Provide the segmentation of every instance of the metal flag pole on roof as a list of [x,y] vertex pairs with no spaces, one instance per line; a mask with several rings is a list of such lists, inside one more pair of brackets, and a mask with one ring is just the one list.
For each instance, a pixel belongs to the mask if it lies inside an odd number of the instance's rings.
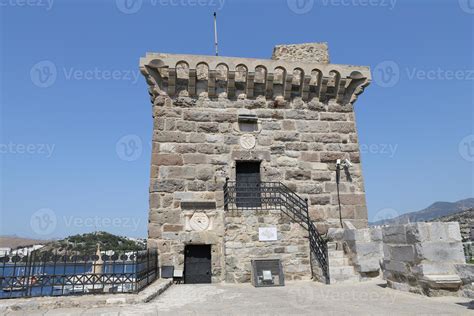
[[216,56],[218,56],[218,48],[217,31],[217,14],[218,13],[214,12],[214,36],[215,52]]

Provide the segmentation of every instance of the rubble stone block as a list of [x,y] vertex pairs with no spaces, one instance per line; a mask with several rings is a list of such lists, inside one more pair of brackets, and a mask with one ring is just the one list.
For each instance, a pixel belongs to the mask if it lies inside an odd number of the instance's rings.
[[453,267],[455,267],[456,273],[460,277],[464,284],[471,285],[474,281],[474,264],[457,264]]
[[171,179],[169,180],[153,180],[150,188],[151,192],[166,192],[173,193],[177,191],[182,191],[184,188],[184,180]]
[[365,194],[340,194],[340,196],[341,204],[346,205],[365,205]]
[[403,225],[388,225],[390,226],[386,226],[382,227],[382,232],[383,242],[389,244],[394,243],[398,243],[403,244],[407,242],[406,227]]
[[461,242],[426,242],[420,243],[415,245],[416,253],[418,260],[427,260],[437,262],[446,262],[465,263],[465,259],[463,247]]
[[384,257],[387,253],[388,254],[390,259],[393,260],[407,262],[414,262],[415,258],[415,249],[413,245],[385,245],[383,246],[387,248],[384,251]]
[[453,263],[438,262],[424,261],[420,264],[412,267],[411,271],[415,274],[420,276],[425,275],[434,275],[447,274],[451,274],[455,273],[455,269]]
[[337,159],[344,159],[346,156],[346,154],[341,152],[321,152],[320,154],[320,158],[321,162],[332,163],[336,163]]
[[328,234],[327,236],[329,240],[334,241],[342,241],[344,238],[345,230],[342,228],[329,228],[328,230]]
[[407,274],[409,271],[409,269],[406,263],[401,261],[391,260],[384,260],[383,262],[384,270],[389,271],[397,272],[398,273]]
[[165,224],[162,226],[163,232],[178,232],[183,230],[183,225],[175,224]]
[[371,241],[370,237],[370,233],[369,229],[346,229],[344,232],[344,239],[347,240],[361,242],[369,242]]
[[154,164],[161,166],[174,166],[179,165],[177,166],[183,165],[183,160],[180,154],[153,154],[152,156],[152,160]]

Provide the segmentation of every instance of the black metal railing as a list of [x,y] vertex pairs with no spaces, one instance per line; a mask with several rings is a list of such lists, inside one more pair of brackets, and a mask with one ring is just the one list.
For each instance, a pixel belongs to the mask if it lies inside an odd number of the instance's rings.
[[75,253],[31,253],[26,255],[10,254],[5,254],[0,257],[0,299],[9,298],[45,296],[57,296],[108,293],[136,293],[154,281],[158,276],[158,255],[156,250],[144,250],[118,253],[107,251],[106,254],[96,255],[86,255]]
[[278,209],[284,213],[308,231],[311,251],[317,260],[321,268],[327,284],[330,282],[327,248],[326,241],[321,237],[314,224],[310,219],[308,209],[308,202],[286,186],[282,182],[232,181],[226,180],[224,187],[224,210],[232,212],[244,209],[265,210]]

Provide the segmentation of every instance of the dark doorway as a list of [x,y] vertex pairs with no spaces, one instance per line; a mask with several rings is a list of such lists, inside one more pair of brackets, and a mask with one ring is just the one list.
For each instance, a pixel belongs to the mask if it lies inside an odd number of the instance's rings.
[[260,177],[260,161],[236,161],[236,203],[237,207],[246,207],[250,208],[261,207]]
[[186,284],[211,283],[211,245],[186,245],[185,250],[184,280]]

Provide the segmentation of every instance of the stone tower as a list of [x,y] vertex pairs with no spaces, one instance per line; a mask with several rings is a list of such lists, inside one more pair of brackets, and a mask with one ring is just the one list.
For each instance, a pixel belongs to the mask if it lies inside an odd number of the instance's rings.
[[[326,43],[275,46],[272,59],[262,59],[149,53],[140,60],[140,68],[149,86],[154,121],[150,192],[150,203],[148,237],[149,247],[158,248],[160,265],[183,269],[198,282],[249,282],[251,275],[251,259],[280,258],[286,279],[305,279],[315,275],[321,279],[325,251],[321,235],[326,233],[328,228],[340,226],[340,216],[359,228],[367,226],[367,213],[358,142],[353,106],[358,96],[370,82],[369,67],[330,64]],[[336,190],[336,159],[349,159],[353,166],[341,173],[339,199]]]

